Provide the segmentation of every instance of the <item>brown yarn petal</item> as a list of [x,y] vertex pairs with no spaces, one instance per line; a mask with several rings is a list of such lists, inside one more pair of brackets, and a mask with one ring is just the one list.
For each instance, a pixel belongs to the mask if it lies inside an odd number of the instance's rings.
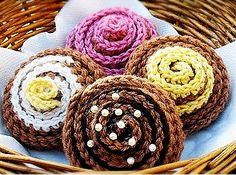
[[[213,68],[214,79],[214,84],[213,91],[210,96],[207,103],[202,106],[201,108],[196,110],[189,114],[182,114],[181,118],[184,125],[184,130],[187,135],[206,127],[218,118],[219,114],[223,111],[225,105],[228,100],[229,94],[229,79],[227,71],[225,66],[221,58],[217,55],[215,51],[207,45],[202,43],[198,40],[188,36],[167,36],[163,37],[158,37],[145,42],[136,49],[131,56],[129,61],[126,66],[125,74],[129,74],[139,76],[144,78],[148,78],[146,66],[148,58],[153,54],[160,49],[168,47],[179,46],[186,48],[189,48],[201,54],[207,61],[209,65]],[[191,94],[191,95],[183,99],[178,99],[175,101],[177,105],[180,104],[186,103],[186,101],[191,101],[203,93],[205,86],[195,95]]]
[[[5,89],[3,99],[3,104],[2,108],[3,112],[3,117],[6,125],[11,134],[19,141],[23,144],[30,148],[35,149],[41,150],[54,149],[62,149],[61,134],[63,125],[63,121],[59,123],[57,128],[50,127],[49,131],[42,130],[40,125],[40,129],[36,129],[31,123],[29,127],[24,120],[19,118],[17,111],[14,111],[14,107],[12,103],[11,98],[15,98],[12,96],[12,92],[15,89],[12,89],[14,81],[19,72],[32,62],[36,60],[43,60],[45,56],[53,55],[68,56],[72,58],[74,62],[73,63],[63,62],[58,62],[58,64],[71,70],[71,71],[77,78],[76,82],[81,83],[82,87],[89,84],[94,82],[95,80],[104,76],[104,74],[100,66],[95,63],[87,56],[78,52],[76,52],[70,49],[49,49],[38,54],[32,57],[27,61],[21,64],[20,68],[16,71],[15,75],[9,82]],[[60,70],[56,70],[55,72],[51,71],[46,71],[43,73],[37,75],[37,77],[43,77],[47,76],[53,78],[58,77],[63,81],[67,78],[60,75]],[[21,81],[21,85],[27,75],[31,72],[35,70],[35,68],[40,68],[43,64],[37,63],[37,65],[29,71],[27,73]],[[21,107],[28,115],[28,111],[21,106]],[[53,64],[57,61],[48,61]],[[19,95],[19,92],[16,93]],[[68,88],[70,88],[68,84]]]
[[[178,160],[183,149],[184,135],[182,128],[182,124],[178,116],[174,103],[165,91],[152,83],[150,83],[144,79],[133,76],[113,76],[100,79],[85,88],[78,91],[72,96],[68,109],[67,116],[63,130],[63,142],[64,150],[72,165],[87,168],[91,168],[97,170],[121,170],[142,169],[166,163],[173,162]],[[153,153],[149,149],[150,144],[156,144],[156,149]],[[122,120],[125,124],[124,128],[118,127],[117,123]],[[99,122],[102,126],[101,130],[95,130],[95,125]],[[134,138],[136,142],[133,146],[129,144],[129,138]],[[134,158],[134,164],[128,164],[127,159],[130,157]],[[117,139],[113,140],[109,137],[112,132],[117,135]],[[142,113],[140,117],[133,115],[137,109]],[[103,116],[102,114],[105,109],[109,111],[109,116]],[[115,112],[116,109],[121,109],[123,114],[117,114]],[[87,143],[89,140],[93,142],[93,145],[89,147]],[[115,93],[119,95],[119,98],[111,98]],[[97,110],[93,111],[91,106],[97,106]]]

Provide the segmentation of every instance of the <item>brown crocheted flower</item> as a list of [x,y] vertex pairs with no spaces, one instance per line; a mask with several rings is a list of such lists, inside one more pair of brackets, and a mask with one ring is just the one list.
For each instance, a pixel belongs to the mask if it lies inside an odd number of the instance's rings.
[[127,64],[126,69],[126,74],[135,75],[146,78],[162,87],[164,90],[168,91],[170,95],[175,101],[179,115],[180,115],[184,125],[184,130],[186,134],[190,134],[195,131],[197,131],[209,125],[217,118],[224,108],[229,96],[229,80],[226,68],[221,58],[217,55],[213,49],[197,40],[187,36],[168,36],[166,37],[154,38],[144,43],[138,47],[132,55],[130,60]]
[[49,149],[58,149],[62,148],[61,137],[62,128],[66,115],[66,111],[71,95],[78,89],[93,82],[104,75],[102,69],[87,56],[69,49],[50,49],[52,50],[47,50],[32,57],[26,62],[22,64],[15,74],[14,78],[11,79],[5,89],[3,100],[3,117],[7,127],[14,137],[18,139],[22,143],[30,148],[42,150]]
[[183,148],[184,134],[182,128],[182,124],[178,116],[174,103],[170,98],[167,93],[153,84],[148,82],[144,79],[133,76],[114,76],[98,80],[94,83],[86,88],[76,92],[72,97],[68,109],[67,116],[63,130],[63,143],[65,152],[69,159],[72,165],[99,170],[107,170],[105,169],[116,170],[142,169],[165,163],[177,161],[179,158]]

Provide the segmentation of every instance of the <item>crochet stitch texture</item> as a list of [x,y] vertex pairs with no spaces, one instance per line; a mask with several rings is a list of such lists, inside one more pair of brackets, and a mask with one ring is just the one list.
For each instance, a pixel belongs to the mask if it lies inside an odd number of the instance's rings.
[[181,153],[183,149],[184,135],[182,128],[182,123],[179,117],[173,100],[168,95],[166,91],[145,79],[134,76],[126,76],[121,75],[117,76],[110,76],[98,80],[84,89],[78,90],[72,97],[69,105],[66,119],[63,131],[63,142],[64,150],[72,165],[99,170],[122,170],[143,169],[179,160]]
[[230,85],[227,71],[222,59],[218,56],[214,50],[200,41],[189,36],[164,36],[162,37],[157,37],[143,43],[133,52],[126,66],[125,74],[134,75],[149,79],[151,81],[159,85],[167,91],[168,91],[178,108],[179,113],[184,126],[184,132],[188,135],[208,126],[218,118],[228,100],[229,94],[229,87]]
[[94,62],[87,56],[71,49],[50,49],[39,53],[20,65],[20,68],[15,73],[14,77],[9,82],[5,89],[3,99],[3,104],[2,108],[3,112],[3,118],[10,133],[19,141],[26,146],[30,148],[39,150],[60,149],[62,148],[61,139],[61,134],[64,121],[66,115],[66,111],[71,95],[77,90],[93,82],[97,79],[103,77],[104,73],[99,65]]
[[180,98],[188,98],[191,94],[198,97],[190,100],[184,103],[177,104],[177,108],[180,115],[187,113],[192,113],[194,110],[199,109],[207,102],[212,92],[214,84],[214,76],[212,67],[208,63],[206,59],[200,54],[196,52],[191,49],[177,46],[172,47],[168,47],[159,50],[150,57],[147,62],[147,71],[148,79],[158,84],[164,89],[169,92],[172,98],[177,101],[179,97]]
[[93,60],[103,66],[104,69],[107,74],[122,74],[126,63],[130,55],[134,50],[138,46],[145,40],[151,39],[152,37],[157,35],[154,25],[146,19],[131,11],[125,8],[116,7],[102,10],[86,18],[80,23],[76,25],[67,38],[66,43],[66,47],[72,48],[90,56]]

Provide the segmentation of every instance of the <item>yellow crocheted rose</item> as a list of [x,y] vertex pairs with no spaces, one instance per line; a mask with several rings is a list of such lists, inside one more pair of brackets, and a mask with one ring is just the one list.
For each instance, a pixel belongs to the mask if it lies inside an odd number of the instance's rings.
[[182,103],[177,105],[178,110],[180,115],[183,115],[185,113],[189,114],[195,110],[201,108],[208,100],[212,92],[214,84],[214,76],[212,67],[208,63],[206,59],[200,54],[191,49],[178,46],[168,47],[159,50],[152,55],[148,60],[146,70],[147,68],[148,79],[158,84],[164,89],[169,92],[174,100],[180,99],[184,99],[192,95],[195,99],[189,99]]
[[37,78],[35,79],[29,83],[26,89],[26,97],[27,99],[34,108],[39,111],[49,111],[59,106],[60,106],[60,101],[53,99],[56,98],[58,94],[58,90],[59,90],[56,84],[44,78]]

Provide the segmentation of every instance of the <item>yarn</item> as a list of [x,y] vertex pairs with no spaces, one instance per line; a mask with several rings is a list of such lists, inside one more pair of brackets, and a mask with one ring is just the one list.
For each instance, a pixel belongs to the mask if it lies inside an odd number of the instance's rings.
[[125,8],[111,8],[102,10],[86,18],[80,23],[76,25],[67,38],[65,46],[81,52],[88,55],[96,62],[102,66],[107,74],[122,74],[124,70],[125,65],[128,60],[130,55],[134,50],[138,46],[145,40],[147,40],[157,35],[154,25],[146,19],[131,11]]
[[188,135],[208,126],[219,117],[219,115],[223,110],[228,100],[229,94],[229,77],[225,66],[222,60],[212,48],[198,40],[188,36],[165,36],[154,38],[140,45],[132,54],[126,66],[125,74],[135,75],[143,78],[147,78],[150,81],[160,86],[168,92],[177,106],[180,117],[184,125],[184,132]]
[[27,99],[34,108],[39,111],[49,111],[55,108],[60,106],[60,101],[55,99],[58,95],[58,90],[59,92],[58,86],[53,82],[49,80],[42,78],[35,78],[34,80],[29,83],[26,89],[26,97]]
[[[148,82],[148,80],[133,76],[110,76],[98,80],[89,86],[82,90],[78,90],[72,97],[70,102],[63,132],[63,142],[64,150],[72,165],[76,166],[89,168],[97,170],[124,170],[143,169],[157,165],[173,162],[179,160],[181,153],[183,149],[184,135],[182,128],[182,123],[178,115],[174,102],[162,88],[155,86],[155,84]],[[113,98],[115,96],[118,98]]]
[[99,65],[94,62],[87,56],[79,52],[76,52],[71,49],[49,49],[37,54],[25,62],[21,64],[20,68],[16,71],[14,77],[9,82],[5,89],[3,99],[3,118],[10,133],[19,141],[30,148],[39,150],[58,149],[62,149],[61,134],[70,98],[75,91],[84,87],[98,79],[104,76],[104,73]]
[[[176,100],[179,98],[185,98],[191,95],[198,95],[197,98],[187,102],[183,104],[177,104],[178,110],[180,116],[186,113],[188,114],[192,112],[197,109],[200,109],[208,100],[212,92],[214,83],[214,78],[213,71],[212,67],[208,64],[207,60],[200,54],[191,49],[177,46],[172,47],[167,47],[159,50],[152,55],[150,57],[147,62],[147,75],[149,80],[156,83],[169,92],[174,100]],[[198,94],[202,91],[205,91],[200,94]]]

